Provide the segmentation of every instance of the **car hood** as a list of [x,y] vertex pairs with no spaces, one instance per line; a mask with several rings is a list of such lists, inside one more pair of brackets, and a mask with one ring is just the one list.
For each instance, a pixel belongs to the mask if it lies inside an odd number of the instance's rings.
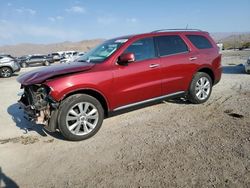
[[25,73],[21,75],[17,78],[17,81],[23,85],[39,84],[43,82],[47,79],[57,76],[63,75],[71,73],[75,73],[79,72],[86,71],[92,68],[94,65],[93,63],[75,62],[71,62],[73,63],[70,63],[54,65],[42,68],[36,69],[32,71]]

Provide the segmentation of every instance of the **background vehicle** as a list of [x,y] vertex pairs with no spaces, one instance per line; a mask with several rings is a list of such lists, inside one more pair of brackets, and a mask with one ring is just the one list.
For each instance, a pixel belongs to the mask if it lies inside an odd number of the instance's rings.
[[221,56],[215,43],[206,31],[194,30],[159,30],[149,33],[129,36],[117,38],[106,41],[78,59],[78,62],[63,64],[30,72],[20,76],[18,79],[24,89],[24,94],[21,99],[20,103],[28,117],[40,124],[44,124],[47,129],[51,131],[59,129],[66,138],[70,140],[81,140],[86,139],[94,135],[100,128],[104,118],[119,113],[166,99],[184,97],[194,104],[198,104],[206,102],[209,98],[211,94],[213,86],[221,80]]
[[67,51],[62,55],[64,56],[60,61],[60,63],[67,63],[72,62],[77,58],[79,53],[75,51]]
[[20,62],[21,67],[25,68],[26,67],[33,64],[41,64],[45,66],[49,66],[50,64],[54,62],[52,58],[53,57],[49,57],[45,55],[32,55],[28,56],[26,59],[22,59]]
[[75,56],[79,53],[75,51],[65,51],[63,55],[64,55],[65,58],[67,58]]
[[0,77],[4,77],[5,78],[9,77],[15,72],[21,71],[20,70],[20,65],[18,63],[12,56],[8,55],[0,55]]
[[48,57],[50,57],[54,60],[52,61],[60,61],[62,58],[62,56],[58,53],[57,52],[55,53],[48,54]]
[[7,57],[13,59],[17,59],[11,55],[7,54],[0,54],[1,57]]
[[245,69],[246,73],[250,74],[250,57],[249,57],[245,64]]
[[25,56],[17,57],[16,59],[19,64],[23,61],[27,59],[27,58],[31,56],[32,55],[23,55]]

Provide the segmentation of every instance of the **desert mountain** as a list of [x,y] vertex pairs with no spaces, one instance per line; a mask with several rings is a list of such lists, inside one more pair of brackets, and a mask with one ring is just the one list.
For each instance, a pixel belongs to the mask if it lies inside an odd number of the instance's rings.
[[[10,54],[14,56],[18,56],[30,54],[46,54],[58,51],[74,50],[77,51],[87,51],[103,41],[103,39],[96,39],[94,40],[86,40],[78,42],[66,42],[50,44],[32,44],[26,43],[14,45],[10,45],[0,46],[0,54],[5,53]],[[238,47],[242,44],[246,42],[250,42],[250,32],[241,33],[231,32],[221,33],[223,32],[219,33],[211,33],[211,35],[217,43],[218,42],[222,42],[226,48]]]
[[14,45],[10,45],[0,46],[0,54],[3,53],[10,54],[14,56],[20,56],[30,54],[46,54],[58,51],[65,51],[69,50],[82,51],[87,51],[103,41],[103,39],[97,39],[93,40],[86,40],[78,42],[66,42],[50,44],[34,44],[26,43]]

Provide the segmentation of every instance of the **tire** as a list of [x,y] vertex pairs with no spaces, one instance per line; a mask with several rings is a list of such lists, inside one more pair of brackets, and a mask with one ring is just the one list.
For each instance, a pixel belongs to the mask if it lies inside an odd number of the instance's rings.
[[11,68],[7,67],[4,67],[0,68],[0,77],[7,78],[12,76],[13,72]]
[[22,68],[24,68],[28,67],[28,64],[24,62],[22,62],[21,65]]
[[95,98],[91,96],[84,94],[77,94],[69,97],[64,100],[61,104],[59,108],[58,117],[58,126],[61,133],[67,140],[76,141],[84,140],[89,138],[93,136],[97,133],[101,126],[104,118],[104,111],[102,106],[99,101]]
[[188,100],[192,103],[196,104],[200,104],[206,102],[209,98],[211,94],[212,90],[212,80],[210,76],[206,73],[202,72],[197,72],[193,78],[188,92]]
[[50,62],[48,61],[46,61],[42,64],[45,66],[49,66],[50,64]]

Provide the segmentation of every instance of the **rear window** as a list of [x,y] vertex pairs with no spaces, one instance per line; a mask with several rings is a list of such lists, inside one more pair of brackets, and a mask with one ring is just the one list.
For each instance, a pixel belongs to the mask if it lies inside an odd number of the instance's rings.
[[162,56],[172,55],[175,54],[188,52],[188,48],[184,41],[182,40],[180,36],[176,35],[172,35],[170,36],[163,36],[155,37],[156,44],[159,51],[159,55]]
[[207,49],[212,48],[212,44],[210,42],[206,37],[199,35],[187,35],[188,38],[196,48],[201,49]]

